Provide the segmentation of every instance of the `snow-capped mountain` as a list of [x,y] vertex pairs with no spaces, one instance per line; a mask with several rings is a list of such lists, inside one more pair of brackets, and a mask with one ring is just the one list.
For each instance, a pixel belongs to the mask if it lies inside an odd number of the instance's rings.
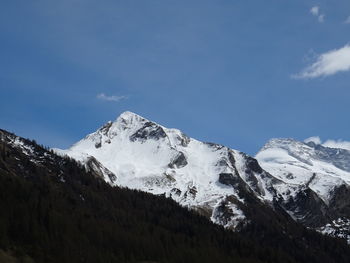
[[[55,150],[61,154],[65,154],[83,163],[88,164],[95,160],[93,167],[100,170],[103,174],[106,181],[113,185],[123,186],[173,198],[182,205],[195,209],[211,218],[211,220],[227,227],[235,227],[241,222],[245,222],[245,214],[242,210],[246,202],[242,196],[247,192],[258,199],[254,202],[272,202],[276,193],[273,184],[279,185],[280,181],[261,169],[256,160],[243,153],[217,144],[200,142],[187,136],[177,129],[169,129],[148,120],[136,114],[129,112],[124,112],[113,122],[109,122],[95,132],[90,134],[67,150]],[[103,164],[103,168],[95,163]]]
[[67,150],[55,150],[60,154],[65,154],[84,164],[110,184],[144,191],[172,198],[182,205],[194,209],[210,218],[214,222],[233,229],[243,225],[250,221],[253,214],[261,212],[266,217],[276,217],[276,213],[302,223],[306,226],[327,233],[347,238],[350,221],[350,197],[349,193],[350,173],[350,153],[346,150],[328,148],[311,142],[305,143],[289,139],[274,139],[268,142],[256,156],[257,160],[243,153],[218,144],[201,142],[189,137],[177,129],[169,129],[131,112],[124,112],[113,122],[109,122],[95,132],[88,135]]
[[326,147],[311,141],[306,143],[290,139],[272,139],[259,151],[256,157],[263,169],[274,175],[275,177],[289,185],[289,189],[297,189],[284,196],[280,202],[283,207],[297,220],[310,227],[315,228],[323,232],[345,237],[350,241],[349,229],[350,221],[350,151],[343,149],[339,149]]
[[[0,220],[2,232],[2,242],[21,251],[20,255],[26,256],[16,261],[33,261],[41,259],[43,254],[61,262],[82,262],[82,250],[88,262],[118,261],[121,252],[121,261],[125,262],[125,255],[132,255],[131,260],[137,258],[134,253],[141,251],[140,259],[150,258],[156,262],[179,255],[173,262],[183,261],[183,251],[187,251],[191,246],[191,252],[184,262],[202,262],[210,256],[225,262],[241,259],[245,262],[315,262],[339,263],[348,262],[350,257],[350,249],[344,242],[320,235],[303,227],[284,212],[279,205],[269,201],[263,201],[263,196],[270,197],[261,193],[264,188],[254,183],[256,176],[277,185],[279,181],[274,179],[261,169],[255,159],[236,152],[228,159],[232,162],[230,167],[240,167],[235,174],[223,173],[216,176],[217,185],[227,189],[228,194],[208,210],[197,210],[203,212],[215,222],[231,228],[239,229],[240,233],[233,234],[210,224],[204,219],[181,208],[172,201],[142,193],[107,185],[102,179],[106,180],[112,185],[118,183],[118,178],[95,158],[84,154],[82,159],[88,171],[70,158],[63,158],[32,140],[25,139],[0,129],[0,168],[1,206],[5,212],[0,214]],[[226,154],[222,146],[208,145],[209,151]],[[184,168],[191,160],[185,155],[176,166]],[[185,200],[196,201],[196,192],[191,188]],[[343,228],[349,227],[342,221],[338,220],[334,223]],[[13,258],[13,254],[2,253],[2,259]],[[162,251],[159,260],[154,258],[154,251]],[[155,238],[162,241],[149,244]],[[94,256],[91,251],[98,254],[101,258]],[[32,259],[26,255],[38,255]],[[175,246],[176,251],[171,249],[178,243],[182,246]],[[169,255],[164,256],[163,251],[168,251]],[[247,223],[242,228],[239,222]],[[74,240],[67,243],[61,240]],[[217,166],[226,166],[223,162]],[[272,193],[269,186],[266,191]],[[149,257],[144,255],[149,251]],[[51,249],[58,246],[58,250]]]

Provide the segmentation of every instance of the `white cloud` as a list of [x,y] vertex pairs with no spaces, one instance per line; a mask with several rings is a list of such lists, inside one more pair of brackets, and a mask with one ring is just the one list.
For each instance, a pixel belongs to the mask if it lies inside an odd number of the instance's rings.
[[350,143],[349,141],[337,140],[338,141],[332,140],[328,140],[321,145],[332,148],[338,148],[345,149],[350,151]]
[[116,96],[114,95],[108,96],[103,93],[101,93],[97,95],[97,98],[101,100],[110,101],[118,102],[122,100],[127,99],[127,96]]
[[321,24],[322,23],[324,22],[324,18],[325,16],[326,15],[322,14],[318,16],[318,20]]
[[319,14],[319,8],[320,10],[319,6],[314,6],[310,9],[310,13],[315,16],[318,16]]
[[325,15],[320,13],[320,7],[318,6],[314,6],[310,9],[310,13],[314,16],[317,17],[318,21],[318,22],[323,23],[324,21]]
[[346,20],[343,22],[346,24],[350,24],[350,16],[348,16]]
[[335,74],[339,72],[348,71],[350,70],[350,43],[341,48],[332,50],[317,56],[316,61],[311,65],[307,67],[300,73],[294,76],[296,78],[305,78],[303,79],[312,78],[322,77],[329,76]]
[[304,140],[305,143],[312,142],[314,142],[316,144],[321,144],[321,140],[319,136],[312,136],[314,137],[310,137]]
[[318,144],[326,147],[333,148],[345,149],[350,151],[350,143],[349,141],[337,140],[328,140],[322,143],[322,141],[319,136],[312,136],[314,137],[310,137],[304,140],[305,143],[313,142],[316,144]]

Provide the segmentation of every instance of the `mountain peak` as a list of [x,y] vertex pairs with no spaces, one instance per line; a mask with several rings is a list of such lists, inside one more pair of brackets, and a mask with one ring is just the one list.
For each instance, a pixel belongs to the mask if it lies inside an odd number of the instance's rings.
[[124,111],[126,112],[121,113],[117,119],[117,121],[121,119],[123,119],[123,120],[132,122],[136,121],[140,122],[138,121],[148,121],[148,120],[141,116],[133,112],[129,111]]
[[288,146],[298,144],[305,144],[303,143],[298,141],[292,138],[272,138],[274,139],[270,139],[263,147],[263,148],[259,151],[264,150],[271,148],[279,148],[284,146]]
[[142,127],[147,123],[153,123],[154,125],[158,125],[149,120],[135,113],[128,111],[124,111],[126,112],[121,113],[117,119],[112,123],[112,130],[127,130],[135,132]]

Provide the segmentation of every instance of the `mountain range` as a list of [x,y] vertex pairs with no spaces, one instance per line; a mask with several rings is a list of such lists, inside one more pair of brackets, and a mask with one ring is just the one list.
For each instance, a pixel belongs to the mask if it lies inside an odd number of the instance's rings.
[[212,222],[237,231],[251,222],[258,210],[272,219],[277,213],[325,234],[343,238],[350,242],[350,151],[343,149],[329,148],[311,141],[306,143],[290,139],[271,139],[254,157],[219,144],[202,142],[189,137],[179,130],[167,128],[131,112],[124,112],[114,122],[110,121],[66,150],[54,149],[57,154],[69,156],[97,174],[112,186],[126,187],[172,198],[182,206],[187,207],[209,218]]
[[[321,234],[304,226],[296,221],[277,203],[273,205],[274,200],[266,201],[253,190],[253,180],[248,184],[248,175],[261,176],[273,181],[268,173],[262,170],[255,159],[238,152],[212,144],[203,144],[190,138],[187,147],[193,142],[224,160],[217,164],[220,173],[229,157],[231,170],[218,174],[214,183],[219,188],[227,188],[227,195],[214,196],[215,191],[200,194],[205,197],[212,197],[217,204],[200,209],[202,199],[197,200],[193,186],[197,185],[194,176],[192,189],[184,188],[188,194],[178,193],[186,203],[180,203],[181,198],[176,199],[166,191],[153,194],[124,187],[118,185],[119,173],[115,174],[94,157],[84,154],[79,161],[67,156],[59,156],[51,149],[38,145],[35,141],[22,138],[6,131],[0,129],[0,263],[48,263],[71,262],[87,263],[124,262],[131,263],[162,262],[201,262],[278,263],[282,262],[291,263],[305,262],[312,263],[348,263],[350,258],[350,249],[345,240]],[[176,172],[170,181],[174,184],[180,170],[190,163],[195,164],[188,151],[183,151],[182,161],[172,158],[170,164]],[[149,182],[153,183],[160,191],[164,184],[150,179],[151,175],[147,174],[146,180],[142,180],[142,170],[135,184]],[[142,155],[133,161],[144,162]],[[241,176],[243,172],[247,175],[243,181]],[[156,135],[150,130],[146,137],[150,134]],[[244,170],[235,168],[244,166]],[[153,139],[157,142],[165,142]]]

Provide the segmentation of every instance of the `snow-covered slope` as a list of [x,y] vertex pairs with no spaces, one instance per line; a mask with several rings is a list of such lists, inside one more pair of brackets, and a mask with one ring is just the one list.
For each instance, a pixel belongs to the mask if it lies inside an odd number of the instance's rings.
[[344,184],[350,185],[350,152],[342,149],[334,149],[314,144],[313,142],[305,143],[296,141],[292,139],[273,139],[268,142],[256,156],[257,159],[263,168],[286,183],[295,184],[303,184],[307,185],[322,198],[322,200],[328,203],[331,197],[331,194],[335,187]]
[[[217,144],[206,143],[190,138],[177,129],[169,129],[148,120],[136,114],[129,112],[124,112],[113,122],[109,122],[94,133],[90,134],[67,150],[55,150],[61,154],[66,154],[86,164],[93,157],[117,177],[111,179],[110,175],[104,176],[105,180],[113,185],[124,186],[149,192],[155,194],[163,194],[174,199],[181,204],[197,210],[211,217],[212,221],[222,224],[228,227],[235,227],[246,218],[240,207],[245,203],[241,197],[243,191],[249,191],[259,199],[273,201],[274,191],[271,186],[273,181],[279,182],[267,173],[262,170],[254,159],[242,153]],[[218,209],[224,205],[227,209],[223,218]],[[228,196],[231,201],[227,200]]]
[[[294,186],[297,186],[297,191],[290,195],[284,196],[283,204],[287,211],[297,219],[311,226],[318,228],[323,232],[336,233],[335,229],[331,230],[332,226],[337,227],[342,222],[348,222],[350,217],[350,151],[342,149],[338,149],[326,147],[311,141],[306,143],[290,139],[272,139],[259,151],[256,157],[263,169],[264,169],[282,181],[288,184],[290,189]],[[308,198],[302,198],[303,193]],[[349,231],[348,224],[344,223]],[[324,230],[327,225],[328,231]],[[344,237],[344,226],[342,232]]]

